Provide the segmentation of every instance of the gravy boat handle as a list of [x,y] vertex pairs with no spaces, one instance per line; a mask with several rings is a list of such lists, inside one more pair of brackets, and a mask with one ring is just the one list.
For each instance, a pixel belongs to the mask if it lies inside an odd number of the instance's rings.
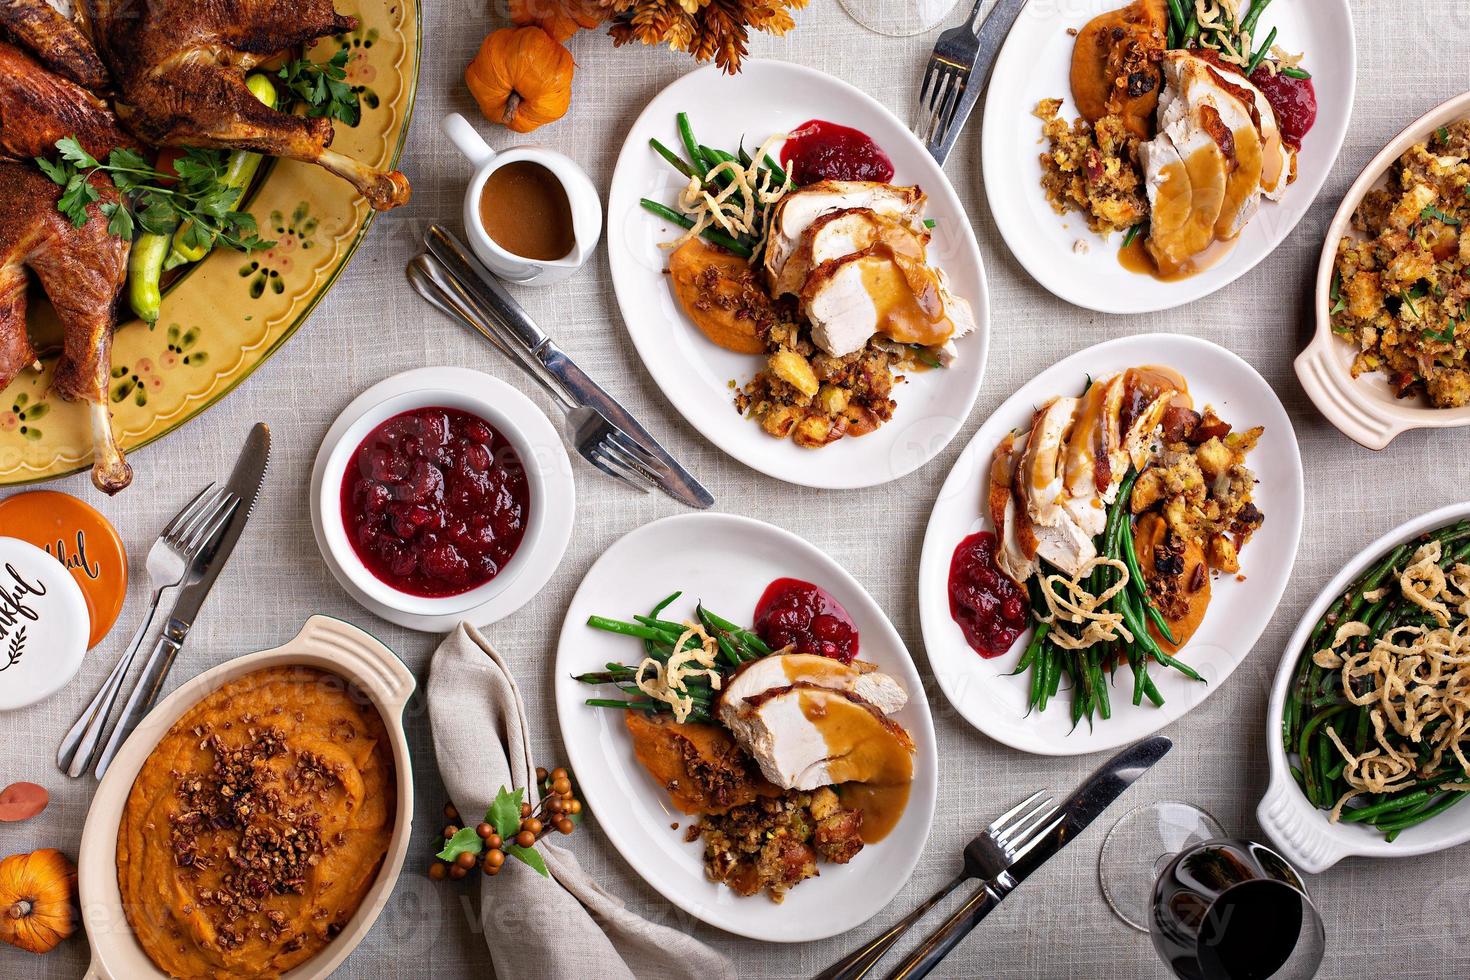
[[495,157],[496,153],[463,116],[457,113],[450,113],[442,121],[441,128],[458,150],[477,168],[483,165]]

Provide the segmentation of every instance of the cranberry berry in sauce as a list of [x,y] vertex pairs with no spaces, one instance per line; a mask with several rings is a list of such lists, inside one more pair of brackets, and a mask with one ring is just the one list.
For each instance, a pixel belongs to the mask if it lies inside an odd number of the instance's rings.
[[951,616],[962,630],[970,646],[984,658],[991,658],[1003,655],[1030,625],[1028,597],[1022,588],[1001,571],[995,560],[996,539],[992,533],[982,531],[965,538],[954,551],[949,576],[949,599]]
[[789,647],[792,653],[814,654],[849,663],[858,655],[859,633],[846,610],[825,590],[813,584],[792,578],[782,578],[774,581],[766,588],[757,605],[754,617],[754,632],[775,652]]
[[1283,140],[1299,150],[1305,137],[1315,123],[1317,114],[1317,101],[1312,79],[1294,78],[1279,72],[1273,73],[1263,64],[1250,75],[1251,82],[1264,93],[1276,114]]
[[886,183],[892,180],[894,173],[891,161],[869,136],[855,129],[822,120],[810,120],[789,134],[781,152],[781,163],[796,184],[804,186],[826,180],[872,181]]
[[407,594],[439,598],[466,592],[495,578],[519,548],[529,516],[529,494],[524,465],[509,442],[483,419],[453,408],[431,407],[404,412],[385,421],[371,431],[348,461],[341,488],[341,505],[346,532],[358,557],[378,579]]

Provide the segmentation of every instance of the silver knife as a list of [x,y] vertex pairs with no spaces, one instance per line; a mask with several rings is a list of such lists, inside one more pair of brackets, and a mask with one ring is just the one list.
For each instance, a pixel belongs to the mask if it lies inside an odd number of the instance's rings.
[[887,980],[918,980],[933,970],[976,925],[1027,877],[1080,834],[1131,785],[1171,750],[1173,741],[1164,736],[1153,736],[1124,749],[1091,775],[1061,807],[1062,820],[1055,829],[998,877],[988,882],[895,970]]
[[959,134],[986,86],[1001,49],[1012,28],[1028,0],[998,0],[984,20],[977,33],[979,45],[977,56],[971,67],[967,81],[949,125],[945,127],[943,139],[937,142],[931,141],[926,147],[942,168],[953,148]]
[[473,257],[466,246],[451,232],[439,225],[431,225],[425,236],[425,246],[457,278],[475,291],[476,297],[488,308],[573,402],[596,409],[668,467],[669,475],[658,482],[666,493],[689,506],[704,510],[714,504],[714,497],[667,452],[635,418],[573,362],[505,290],[502,284]]
[[121,746],[153,705],[180,649],[215,581],[229,558],[245,527],[259,494],[269,462],[271,441],[269,426],[258,422],[251,430],[225,488],[236,496],[240,502],[214,549],[203,557],[201,570],[180,588],[175,604],[113,731],[98,759],[94,774],[101,779]]

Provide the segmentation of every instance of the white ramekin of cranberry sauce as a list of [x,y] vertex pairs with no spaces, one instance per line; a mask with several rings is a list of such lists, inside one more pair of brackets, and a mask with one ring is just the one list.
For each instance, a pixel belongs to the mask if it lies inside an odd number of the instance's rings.
[[536,407],[504,383],[473,372],[455,372],[484,380],[476,385],[389,386],[386,397],[359,398],[339,417],[322,448],[313,478],[314,523],[325,557],[345,588],[380,614],[396,620],[395,611],[422,628],[439,628],[461,615],[469,617],[509,589],[546,546],[548,480],[570,479],[559,437]]

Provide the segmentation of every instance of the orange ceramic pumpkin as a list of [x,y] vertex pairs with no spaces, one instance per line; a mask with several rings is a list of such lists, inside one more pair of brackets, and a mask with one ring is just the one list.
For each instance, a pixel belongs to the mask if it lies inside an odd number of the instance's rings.
[[574,64],[570,51],[540,27],[501,28],[487,36],[478,53],[465,72],[465,82],[486,118],[524,134],[562,117],[569,107]]
[[579,30],[595,28],[606,18],[607,9],[596,0],[510,0],[510,14],[512,22],[517,25],[533,25],[541,27],[559,41],[565,42]]
[[76,868],[59,850],[43,849],[27,854],[12,855],[0,862],[0,940],[33,953],[46,953],[75,931],[77,922],[75,903],[76,887]]

